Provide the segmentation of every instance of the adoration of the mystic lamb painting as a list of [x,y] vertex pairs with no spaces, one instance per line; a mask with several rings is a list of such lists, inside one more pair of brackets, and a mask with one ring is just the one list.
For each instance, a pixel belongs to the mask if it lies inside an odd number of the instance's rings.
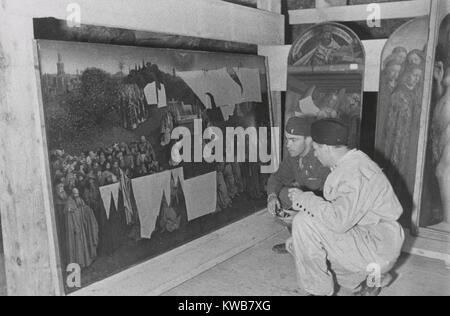
[[348,142],[350,147],[358,147],[359,143],[362,108],[362,100],[364,65],[365,55],[361,42],[351,30],[342,25],[334,23],[327,23],[314,26],[307,31],[296,40],[289,55],[288,80],[288,87],[286,103],[286,121],[293,116],[308,116],[320,118],[338,118],[344,121],[349,127],[351,131]]
[[[223,130],[227,127],[254,127],[271,126],[265,58],[251,55],[198,52],[178,50],[41,40],[38,44],[42,91],[58,237],[63,266],[76,262],[83,270],[83,284],[87,284],[157,255],[261,209],[266,203],[265,188],[266,176],[260,173],[261,164],[252,162],[222,161],[208,163],[204,161],[186,162],[173,160],[173,149],[179,140],[171,134],[179,126],[191,132],[194,139],[195,126],[200,122],[200,134],[210,126]],[[200,139],[200,150],[209,140]]]
[[413,198],[415,182],[419,132],[420,128],[420,118],[422,111],[422,102],[424,86],[424,77],[428,36],[428,18],[418,18],[407,23],[396,31],[390,38],[384,48],[381,61],[380,82],[377,118],[376,139],[376,159],[390,180],[404,208],[404,223],[409,225],[413,207]]

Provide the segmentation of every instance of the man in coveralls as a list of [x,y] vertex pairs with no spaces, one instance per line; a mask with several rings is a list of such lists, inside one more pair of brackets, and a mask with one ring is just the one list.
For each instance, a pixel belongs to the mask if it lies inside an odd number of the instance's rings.
[[[315,155],[323,165],[331,170],[324,187],[324,197],[319,197],[310,192],[304,192],[298,189],[291,189],[289,195],[295,210],[300,211],[293,220],[292,237],[287,243],[287,249],[294,255],[299,285],[307,292],[316,296],[332,296],[335,292],[334,275],[338,284],[354,291],[357,296],[376,296],[392,278],[389,272],[394,266],[400,255],[404,239],[404,232],[398,221],[403,211],[402,207],[387,178],[377,164],[361,151],[351,150],[347,147],[348,129],[342,122],[332,119],[316,121],[312,126],[311,131]],[[379,281],[374,284],[364,281],[374,272],[379,274]]]

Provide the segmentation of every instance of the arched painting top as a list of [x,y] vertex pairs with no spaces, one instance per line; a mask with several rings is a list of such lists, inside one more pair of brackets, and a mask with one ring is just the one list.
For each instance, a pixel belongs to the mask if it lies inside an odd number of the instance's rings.
[[425,54],[428,41],[429,21],[428,17],[419,17],[408,22],[403,25],[392,34],[384,46],[381,58],[382,62],[381,70],[385,70],[384,69],[386,62],[389,62],[389,57],[395,52],[393,51],[401,48],[406,50],[408,52],[415,50],[421,50]]
[[[350,64],[363,64],[365,57],[364,48],[360,40],[354,32],[349,28],[341,24],[328,22],[315,25],[307,30],[304,34],[297,39],[292,47],[289,57],[289,66],[308,66]],[[332,54],[329,53],[331,50]]]
[[337,23],[322,23],[312,27],[296,40],[291,49],[289,61],[285,116],[286,121],[293,117],[308,116],[319,119],[324,118],[335,118],[339,119],[349,126],[349,132],[348,145],[352,148],[360,147],[360,132],[361,126],[365,55],[363,45],[357,36],[351,29]]

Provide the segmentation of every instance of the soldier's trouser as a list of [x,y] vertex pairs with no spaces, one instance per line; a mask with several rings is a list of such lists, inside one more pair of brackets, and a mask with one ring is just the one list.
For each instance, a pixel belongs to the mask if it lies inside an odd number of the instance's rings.
[[[335,284],[332,272],[334,272],[338,284],[349,289],[354,289],[368,278],[369,272],[374,266],[379,268],[381,274],[385,274],[392,268],[399,257],[404,238],[403,229],[396,223],[379,224],[368,230],[356,228],[344,234],[337,234],[326,227],[315,217],[302,212],[295,217],[292,228],[293,244],[293,251],[299,284],[304,290],[313,295],[324,296],[333,294],[335,290]],[[373,246],[371,234],[382,240]]]

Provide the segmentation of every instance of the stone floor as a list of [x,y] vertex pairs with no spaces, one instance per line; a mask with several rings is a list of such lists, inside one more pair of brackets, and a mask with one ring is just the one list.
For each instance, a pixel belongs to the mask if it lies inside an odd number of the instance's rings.
[[[284,241],[287,235],[285,231],[276,236],[261,243],[243,252],[169,291],[163,295],[168,296],[258,296],[301,296],[306,294],[298,289],[295,277],[295,269],[293,260],[290,255],[275,255],[270,248],[275,244]],[[403,254],[398,263],[395,270],[397,277],[396,281],[388,288],[383,290],[382,296],[429,296],[450,295],[450,270],[446,268],[443,261],[428,259],[428,258]],[[341,291],[339,296],[346,296],[352,293]]]

